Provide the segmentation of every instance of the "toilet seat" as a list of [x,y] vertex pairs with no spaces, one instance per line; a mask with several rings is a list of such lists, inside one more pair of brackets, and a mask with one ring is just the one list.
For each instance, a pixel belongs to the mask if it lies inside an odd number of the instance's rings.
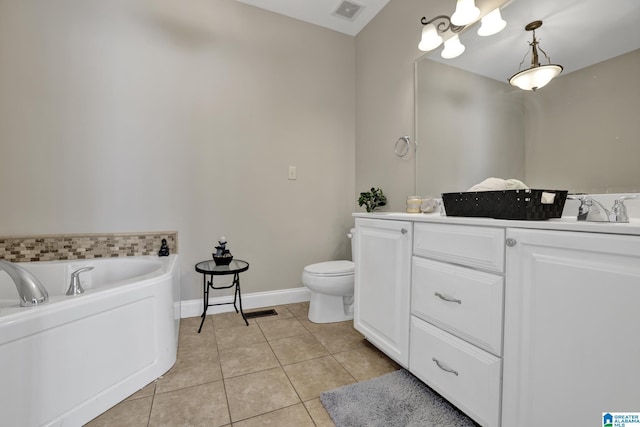
[[309,265],[304,268],[304,272],[308,275],[323,277],[346,276],[354,274],[354,265],[353,261],[343,260],[331,261],[318,263]]

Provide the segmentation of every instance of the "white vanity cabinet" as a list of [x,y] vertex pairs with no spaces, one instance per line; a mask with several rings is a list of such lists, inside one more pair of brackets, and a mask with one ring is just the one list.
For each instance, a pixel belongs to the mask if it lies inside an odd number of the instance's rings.
[[504,228],[415,223],[414,228],[414,254],[412,264],[410,349],[409,370],[483,426],[498,426],[500,418],[503,320],[503,300]]
[[507,234],[506,267],[503,403],[502,426],[507,427],[535,427],[550,424],[579,426],[602,425],[602,412],[640,412],[640,238],[636,236],[560,231],[508,229]]
[[370,341],[403,367],[408,367],[411,254],[413,234],[413,222],[401,221],[365,219],[357,218],[356,223],[356,241],[354,327]]
[[547,425],[587,426],[602,425],[602,415],[607,412],[638,413],[640,406],[640,223],[612,224],[571,221],[518,221],[397,214],[388,214],[378,219],[355,218],[358,225],[356,269],[356,327],[373,343],[481,425],[489,427],[537,427]]

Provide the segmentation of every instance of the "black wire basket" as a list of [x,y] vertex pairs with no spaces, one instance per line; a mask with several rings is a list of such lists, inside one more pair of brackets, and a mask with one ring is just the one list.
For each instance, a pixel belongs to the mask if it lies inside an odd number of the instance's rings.
[[[523,189],[519,190],[511,190],[472,192],[442,193],[442,198],[447,216],[480,217],[514,220],[544,220],[561,217],[568,191],[560,190]],[[552,203],[542,203],[543,193],[556,194]]]

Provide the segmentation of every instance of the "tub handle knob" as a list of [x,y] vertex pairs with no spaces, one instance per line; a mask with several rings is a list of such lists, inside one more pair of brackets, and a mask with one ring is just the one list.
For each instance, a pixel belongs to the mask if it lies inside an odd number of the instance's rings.
[[84,290],[81,285],[79,277],[79,274],[83,272],[89,271],[95,268],[92,266],[89,266],[78,269],[71,273],[71,280],[69,288],[66,293],[66,295],[78,295],[84,293]]

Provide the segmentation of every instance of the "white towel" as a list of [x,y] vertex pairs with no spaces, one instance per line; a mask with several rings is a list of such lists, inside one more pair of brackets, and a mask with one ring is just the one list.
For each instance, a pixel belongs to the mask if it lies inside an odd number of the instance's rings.
[[505,180],[500,178],[490,177],[479,183],[473,186],[467,191],[471,192],[490,191],[515,190],[513,189],[526,189],[528,188],[525,184],[520,181],[516,179],[509,179]]
[[521,181],[516,179],[507,179],[506,182],[507,186],[507,190],[523,189],[527,189],[530,188]]

